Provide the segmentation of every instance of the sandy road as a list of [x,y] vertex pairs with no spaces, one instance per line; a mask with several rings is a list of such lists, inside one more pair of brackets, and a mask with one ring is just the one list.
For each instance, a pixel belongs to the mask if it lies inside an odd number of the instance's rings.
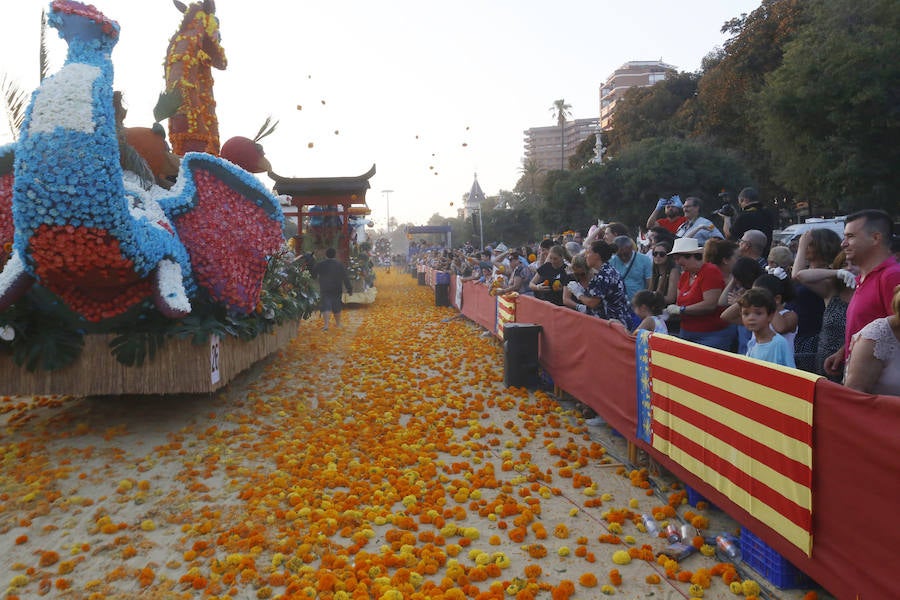
[[[9,596],[81,598],[449,598],[601,598],[612,568],[618,569],[622,582],[608,590],[620,598],[688,598],[690,582],[667,578],[664,564],[636,558],[623,565],[613,563],[613,553],[646,547],[654,557],[667,543],[640,530],[634,520],[616,515],[648,513],[665,506],[671,491],[663,476],[661,493],[651,496],[619,466],[625,445],[605,426],[587,427],[572,410],[572,404],[539,393],[503,389],[501,346],[449,309],[434,307],[430,289],[418,287],[408,275],[381,273],[377,303],[345,312],[345,328],[325,334],[316,318],[301,324],[298,337],[286,350],[253,367],[220,393],[204,396],[100,398],[4,398],[0,406],[4,427],[0,444],[0,584]],[[678,572],[710,579],[704,598],[735,598],[718,574],[715,559],[696,554],[678,564]],[[735,526],[717,510],[694,511],[710,520],[710,532]],[[770,598],[800,599],[805,590],[771,590]],[[678,506],[680,517],[692,507]]]

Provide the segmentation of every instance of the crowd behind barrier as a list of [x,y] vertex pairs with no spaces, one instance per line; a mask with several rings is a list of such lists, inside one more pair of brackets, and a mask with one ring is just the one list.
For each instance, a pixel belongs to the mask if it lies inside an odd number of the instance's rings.
[[[556,386],[596,411],[611,427],[648,453],[650,457],[729,515],[836,597],[862,600],[895,597],[894,564],[900,538],[900,518],[895,514],[900,492],[897,464],[900,448],[900,397],[860,393],[822,378],[815,381],[812,438],[812,543],[810,556],[723,494],[712,483],[699,478],[638,436],[637,363],[634,337],[616,322],[599,319],[525,295],[515,297],[515,322],[540,324],[539,359]],[[455,276],[450,279],[450,301],[463,315],[498,336],[498,298],[490,294],[487,286]],[[771,387],[777,390],[784,370],[755,363],[755,368],[771,370]],[[428,281],[434,281],[434,269],[426,267]],[[736,354],[735,359],[751,361]]]

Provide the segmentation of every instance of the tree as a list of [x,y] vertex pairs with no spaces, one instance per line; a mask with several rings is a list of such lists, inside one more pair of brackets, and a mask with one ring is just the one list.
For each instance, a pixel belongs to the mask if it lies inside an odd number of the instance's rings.
[[514,189],[514,191],[524,194],[528,199],[536,197],[541,183],[544,171],[536,160],[532,159],[523,159],[522,165],[519,169],[521,176]]
[[896,142],[900,131],[900,66],[896,58],[900,53],[900,5],[894,0],[814,0],[809,3],[809,21],[786,46],[783,64],[768,77],[766,85],[755,99],[754,106],[760,116],[760,138],[771,156],[776,180],[807,199],[818,199],[834,210],[849,211],[861,208],[879,207],[896,212],[896,196],[900,181],[900,151]]
[[732,35],[721,50],[705,58],[703,74],[698,84],[697,115],[694,135],[710,138],[717,145],[739,151],[752,170],[763,198],[782,192],[772,180],[771,165],[767,156],[761,151],[761,142],[754,124],[758,116],[752,101],[753,95],[763,88],[766,76],[781,65],[785,45],[793,38],[803,19],[805,0],[762,0],[759,8],[725,23],[721,31]]
[[[13,140],[17,140],[21,126],[24,121],[25,113],[30,97],[19,85],[16,81],[12,80],[6,73],[0,76],[0,95],[3,99],[8,126]],[[39,81],[43,81],[49,70],[49,64],[46,40],[48,25],[45,11],[42,11],[41,16],[39,48]]]
[[570,169],[580,169],[593,163],[596,156],[596,134],[591,134],[580,143],[576,149],[575,153],[569,158],[569,165]]
[[749,182],[748,170],[735,153],[718,149],[705,140],[670,138],[650,138],[630,145],[616,157],[600,165],[593,165],[554,179],[552,193],[545,204],[546,224],[555,226],[560,223],[575,229],[584,229],[598,219],[623,222],[637,231],[637,227],[644,222],[660,197],[668,197],[674,194],[699,196],[704,202],[704,214],[708,215],[718,206],[716,196],[722,188],[735,190]]
[[557,120],[558,125],[560,129],[560,170],[565,170],[565,124],[569,116],[571,116],[571,105],[567,104],[563,98],[555,101],[550,110],[554,112],[554,116]]
[[615,154],[631,143],[653,137],[686,137],[692,134],[695,118],[697,93],[700,73],[669,73],[665,79],[649,87],[634,87],[627,90],[616,106],[616,110],[612,118],[612,128],[606,139],[611,153]]

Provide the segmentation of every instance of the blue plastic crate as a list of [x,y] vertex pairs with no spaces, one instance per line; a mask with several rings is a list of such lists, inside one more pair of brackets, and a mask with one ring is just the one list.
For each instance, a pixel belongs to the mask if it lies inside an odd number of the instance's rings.
[[685,484],[684,488],[687,494],[687,500],[689,505],[696,507],[697,503],[702,501],[707,503],[710,509],[716,507],[704,497],[695,490],[689,486]]
[[808,587],[814,584],[808,576],[794,566],[773,549],[747,529],[741,527],[740,546],[744,562],[756,571],[772,584],[781,589],[791,589]]

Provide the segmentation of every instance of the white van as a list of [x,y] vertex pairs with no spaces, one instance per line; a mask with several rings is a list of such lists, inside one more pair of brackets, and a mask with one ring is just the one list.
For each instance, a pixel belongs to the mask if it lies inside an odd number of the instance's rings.
[[802,223],[794,224],[789,226],[782,230],[775,230],[773,233],[773,242],[787,246],[795,252],[800,236],[805,232],[812,229],[826,228],[836,232],[842,240],[844,236],[844,227],[845,217],[837,217],[832,219],[812,218],[808,218]]

